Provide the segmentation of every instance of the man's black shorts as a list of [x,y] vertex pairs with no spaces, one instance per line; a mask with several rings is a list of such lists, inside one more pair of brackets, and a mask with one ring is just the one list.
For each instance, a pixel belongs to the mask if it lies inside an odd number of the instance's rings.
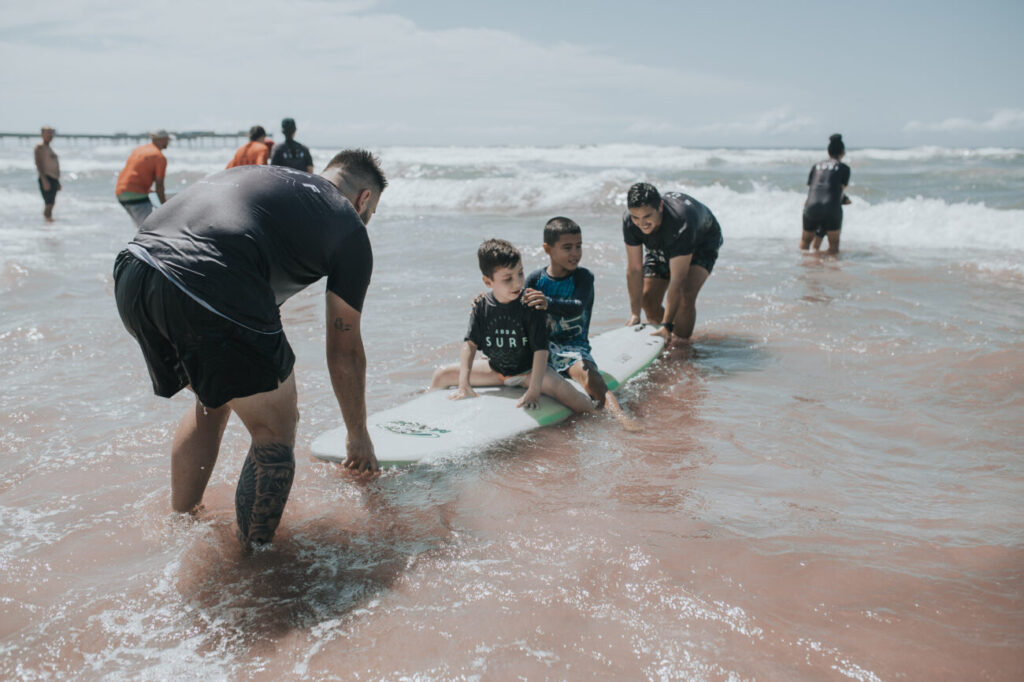
[[58,179],[50,176],[47,176],[48,183],[50,187],[49,191],[43,188],[42,178],[38,178],[37,182],[44,201],[44,205],[53,205],[55,202],[56,194],[62,188]]
[[[712,230],[705,238],[702,244],[697,246],[691,260],[691,265],[699,266],[711,273],[716,263],[720,248],[724,243],[720,226],[716,219]],[[670,279],[670,269],[668,260],[663,252],[659,250],[645,249],[645,254],[643,266],[644,278]]]
[[205,407],[218,408],[233,399],[273,390],[292,373],[295,358],[284,333],[262,334],[242,327],[206,309],[156,270],[127,251],[121,251],[114,264],[115,298],[123,324],[139,344],[146,362],[156,396],[169,397],[189,385]]
[[803,230],[813,232],[820,237],[825,236],[828,231],[836,231],[841,230],[843,217],[843,212],[841,208],[834,208],[823,205],[806,206],[803,213]]

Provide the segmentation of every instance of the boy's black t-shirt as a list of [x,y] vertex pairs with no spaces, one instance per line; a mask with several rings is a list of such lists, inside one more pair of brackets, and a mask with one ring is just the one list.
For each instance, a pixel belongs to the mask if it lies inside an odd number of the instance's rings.
[[513,376],[531,370],[535,351],[548,351],[547,312],[526,306],[521,297],[509,303],[499,303],[491,292],[486,292],[474,301],[467,331],[464,339],[472,342],[487,358],[491,369],[505,376]]

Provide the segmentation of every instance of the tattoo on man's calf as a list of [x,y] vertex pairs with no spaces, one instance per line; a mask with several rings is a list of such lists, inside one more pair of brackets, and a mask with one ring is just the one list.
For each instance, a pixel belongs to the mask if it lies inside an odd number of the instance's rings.
[[292,447],[284,444],[268,444],[251,447],[244,463],[236,490],[236,516],[241,538],[245,543],[262,544],[270,542],[279,523],[289,494],[294,475],[295,462]]

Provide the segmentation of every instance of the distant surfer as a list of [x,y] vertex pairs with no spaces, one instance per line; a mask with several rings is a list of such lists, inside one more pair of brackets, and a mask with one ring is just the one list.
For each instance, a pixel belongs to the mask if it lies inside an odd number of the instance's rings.
[[650,183],[636,183],[627,192],[627,210],[622,217],[622,227],[627,256],[627,286],[631,315],[626,325],[638,325],[642,308],[649,322],[662,325],[655,333],[662,335],[669,343],[672,334],[682,339],[689,339],[695,326],[697,297],[716,262],[723,239],[719,223],[708,207],[686,194],[671,191],[663,195]]
[[271,165],[287,166],[299,170],[312,173],[314,169],[313,162],[309,149],[305,146],[294,140],[297,127],[293,118],[284,118],[281,123],[281,129],[286,141],[274,146],[270,161]]
[[562,375],[571,378],[583,387],[599,409],[607,404],[611,413],[628,429],[638,429],[637,425],[626,417],[613,393],[610,392],[592,355],[589,340],[589,327],[595,295],[593,274],[586,268],[579,265],[583,249],[582,230],[576,222],[568,218],[559,216],[548,220],[543,229],[543,247],[550,261],[547,267],[537,269],[528,276],[525,284],[527,288],[539,291],[545,295],[548,316],[549,348],[548,366]]
[[365,391],[366,360],[360,329],[361,312],[372,269],[372,253],[366,227],[388,182],[373,155],[363,150],[346,150],[333,157],[320,177],[276,166],[246,166],[215,173],[185,190],[166,208],[156,212],[114,262],[115,296],[122,322],[141,347],[156,395],[170,397],[188,385],[197,399],[178,424],[171,453],[171,494],[174,511],[191,512],[200,503],[217,458],[223,432],[232,411],[238,415],[252,439],[241,473],[235,499],[239,536],[245,543],[269,543],[281,518],[294,475],[294,444],[298,415],[293,353],[282,327],[279,307],[286,299],[326,276],[326,354],[331,383],[348,432],[346,468],[360,472],[377,471],[378,465],[366,424]]
[[[430,388],[458,387],[451,399],[476,398],[473,386],[521,386],[527,389],[515,407],[535,408],[542,393],[548,395],[576,412],[586,412],[594,409],[593,403],[548,365],[548,328],[545,295],[538,291],[526,289],[524,271],[520,252],[508,241],[490,238],[478,248],[478,262],[484,283],[491,291],[475,298],[461,351],[459,364],[437,369]],[[486,356],[486,360],[473,361],[478,350]]]
[[816,164],[811,168],[807,182],[809,189],[802,216],[803,229],[801,238],[800,249],[805,250],[812,248],[817,252],[820,248],[823,238],[827,235],[829,247],[827,253],[833,255],[838,254],[843,215],[842,205],[851,203],[845,192],[850,180],[851,170],[849,166],[841,162],[845,154],[845,147],[841,134],[831,134],[827,152],[830,158]]
[[153,211],[154,207],[149,197],[149,191],[153,188],[161,204],[166,203],[165,182],[167,160],[163,153],[170,143],[170,135],[163,129],[151,133],[151,143],[137,147],[131,153],[118,177],[115,192],[118,201],[130,216],[138,228]]
[[270,147],[267,143],[267,135],[265,129],[259,125],[255,125],[250,128],[248,142],[237,149],[235,155],[225,168],[231,168],[246,165],[267,165],[270,154]]
[[38,183],[44,202],[44,219],[48,222],[54,221],[52,216],[57,193],[62,189],[60,182],[60,169],[58,156],[50,145],[55,135],[55,129],[50,126],[42,126],[41,131],[41,142],[34,147],[34,159],[38,177]]

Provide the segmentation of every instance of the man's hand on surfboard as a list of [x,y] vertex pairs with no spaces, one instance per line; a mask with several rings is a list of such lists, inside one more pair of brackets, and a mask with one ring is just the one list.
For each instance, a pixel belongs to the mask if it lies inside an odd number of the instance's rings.
[[367,473],[379,472],[380,468],[376,458],[372,442],[368,434],[362,435],[355,435],[349,434],[347,440],[347,457],[343,463],[344,468],[358,473],[369,472]]
[[548,300],[545,294],[537,289],[528,288],[524,291],[523,300],[528,306],[542,310],[546,310],[548,307]]

